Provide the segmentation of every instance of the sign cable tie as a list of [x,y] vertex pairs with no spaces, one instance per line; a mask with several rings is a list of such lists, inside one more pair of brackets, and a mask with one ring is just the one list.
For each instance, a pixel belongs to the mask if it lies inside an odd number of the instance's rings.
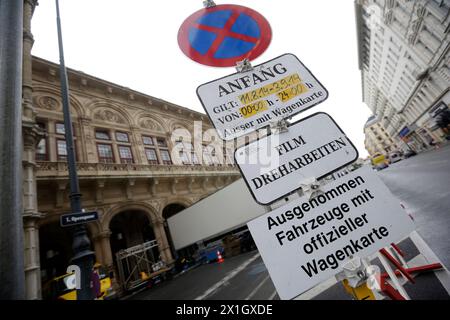
[[216,6],[215,2],[212,0],[204,0],[203,2],[203,6],[206,8],[211,8]]
[[275,134],[284,133],[289,131],[288,126],[289,124],[286,119],[282,119],[278,120],[274,120],[270,122],[270,130]]
[[308,197],[307,198],[311,200],[319,195],[324,193],[320,188],[320,182],[317,181],[315,177],[309,177],[311,178],[306,178],[301,181],[300,180],[300,185],[303,191],[303,194]]
[[245,58],[244,60],[236,62],[236,70],[240,73],[247,72],[253,70],[253,67],[248,59],[249,58]]
[[356,256],[349,260],[343,267],[343,271],[335,276],[337,280],[342,280],[347,279],[349,287],[356,288],[363,284],[367,279],[366,264],[360,257]]

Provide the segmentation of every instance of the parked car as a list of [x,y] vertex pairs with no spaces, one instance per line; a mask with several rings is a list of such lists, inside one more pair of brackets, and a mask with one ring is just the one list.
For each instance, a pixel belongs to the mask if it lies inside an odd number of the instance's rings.
[[404,154],[404,158],[408,158],[416,155],[418,154],[413,150],[409,150],[408,152],[407,150]]
[[197,260],[201,263],[209,263],[217,261],[218,257],[218,251],[222,256],[224,253],[224,248],[223,244],[221,240],[208,244],[205,248],[200,249],[198,252],[198,256]]
[[378,153],[374,155],[371,160],[373,168],[377,170],[378,171],[388,167],[388,162],[386,158],[383,154]]
[[395,163],[402,160],[402,156],[400,152],[398,151],[394,151],[389,154],[389,160],[391,164],[394,163]]

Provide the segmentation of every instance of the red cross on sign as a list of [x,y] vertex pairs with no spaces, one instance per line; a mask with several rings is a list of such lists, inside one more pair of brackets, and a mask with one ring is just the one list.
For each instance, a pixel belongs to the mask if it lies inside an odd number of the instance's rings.
[[193,60],[205,65],[222,67],[235,66],[237,62],[246,59],[253,60],[264,52],[270,43],[271,37],[271,29],[269,24],[265,18],[257,12],[249,8],[236,5],[219,5],[214,7],[200,10],[188,17],[181,26],[178,33],[178,43],[184,54]]

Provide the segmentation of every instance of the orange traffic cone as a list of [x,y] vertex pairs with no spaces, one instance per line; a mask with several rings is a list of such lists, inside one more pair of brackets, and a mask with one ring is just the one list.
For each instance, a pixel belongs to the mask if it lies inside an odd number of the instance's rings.
[[222,263],[224,260],[219,250],[218,249],[217,254],[218,263]]

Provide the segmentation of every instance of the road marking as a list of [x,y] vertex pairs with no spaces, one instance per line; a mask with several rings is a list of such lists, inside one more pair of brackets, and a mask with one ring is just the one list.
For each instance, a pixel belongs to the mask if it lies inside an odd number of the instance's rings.
[[442,270],[434,271],[436,276],[443,286],[450,295],[450,273],[445,266],[440,260],[437,256],[427,244],[417,231],[413,231],[410,236],[410,238],[416,246],[419,251],[428,261],[428,263],[433,263],[438,262],[442,264],[443,268]]
[[198,296],[195,300],[202,300],[206,298],[206,297],[210,295],[220,287],[226,283],[247,267],[247,266],[259,257],[260,257],[260,253],[258,253],[254,255],[254,256],[247,260],[242,264],[231,272],[225,277],[220,281],[205,291],[202,295]]
[[307,291],[294,298],[294,300],[310,300],[316,296],[327,290],[337,283],[338,282],[335,277],[333,277],[313,287]]
[[256,293],[262,286],[270,277],[268,274],[261,282],[258,286],[254,288],[250,294],[244,299],[247,300],[248,300],[256,294]]
[[269,300],[274,300],[275,297],[277,293],[276,289],[268,299]]

